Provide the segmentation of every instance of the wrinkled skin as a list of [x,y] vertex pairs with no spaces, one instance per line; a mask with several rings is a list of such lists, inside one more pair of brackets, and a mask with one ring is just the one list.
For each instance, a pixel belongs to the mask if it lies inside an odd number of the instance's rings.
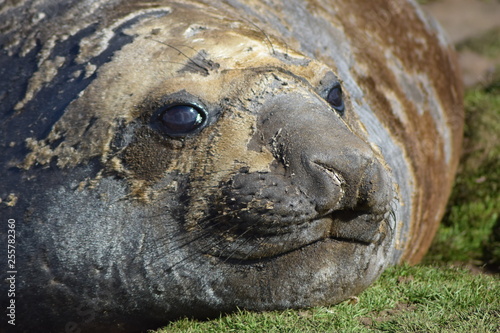
[[[421,18],[413,4],[392,1],[385,11],[393,16],[392,24],[413,22],[415,34],[427,37],[421,51],[436,55],[428,64],[407,60],[405,51],[376,38],[359,38],[346,21],[331,14],[370,4],[335,1],[326,9],[314,1],[269,5],[253,0],[223,4],[200,1],[117,2],[113,1],[20,2],[18,7],[7,5],[0,12],[7,31],[2,38],[0,93],[2,120],[0,127],[1,171],[4,176],[0,189],[1,218],[16,220],[16,329],[28,331],[133,332],[157,327],[181,316],[208,317],[239,309],[268,310],[335,304],[364,290],[387,266],[403,260],[416,261],[425,253],[444,208],[456,166],[461,127],[460,90],[452,57],[440,38]],[[393,28],[367,29],[391,41]],[[178,126],[168,122],[181,112],[187,121]],[[377,41],[381,46],[368,55],[362,47]],[[380,64],[384,48],[395,59]],[[305,27],[294,30],[285,27],[291,23]],[[5,240],[8,228],[4,225],[0,231]],[[355,56],[349,57],[349,41]],[[30,24],[18,25],[30,18]],[[307,4],[309,12],[300,11]]]

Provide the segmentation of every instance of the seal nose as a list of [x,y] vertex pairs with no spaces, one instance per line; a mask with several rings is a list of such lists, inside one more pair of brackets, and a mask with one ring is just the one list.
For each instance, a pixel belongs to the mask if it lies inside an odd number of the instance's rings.
[[376,213],[385,211],[392,197],[392,185],[389,174],[370,146],[353,132],[339,116],[331,111],[322,100],[306,99],[302,95],[290,93],[283,97],[276,97],[269,105],[269,112],[262,123],[263,136],[270,138],[271,145],[274,149],[276,157],[283,161],[293,181],[314,204],[318,215],[324,216],[335,211],[355,211],[359,213]]
[[327,215],[334,211],[347,210],[376,213],[385,211],[390,199],[387,189],[391,187],[388,173],[377,159],[369,148],[355,148],[351,147],[346,151],[331,151],[325,154],[306,153],[302,159],[303,166],[309,176],[310,182],[308,189],[308,194],[315,199],[317,212],[321,215]]

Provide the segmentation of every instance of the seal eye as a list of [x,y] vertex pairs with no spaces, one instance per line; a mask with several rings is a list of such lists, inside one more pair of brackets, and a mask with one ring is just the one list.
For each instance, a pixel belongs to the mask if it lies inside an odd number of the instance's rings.
[[340,84],[336,84],[329,92],[327,98],[328,103],[338,112],[342,114],[344,111],[345,107],[343,99],[343,95],[342,90]]
[[186,135],[193,132],[204,124],[206,119],[206,114],[199,107],[192,105],[172,105],[174,106],[169,106],[159,114],[159,119],[162,125],[162,130],[167,134],[173,136],[179,136]]

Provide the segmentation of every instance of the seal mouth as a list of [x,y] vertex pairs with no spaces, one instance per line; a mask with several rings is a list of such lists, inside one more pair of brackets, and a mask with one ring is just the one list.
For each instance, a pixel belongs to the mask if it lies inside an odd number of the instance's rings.
[[322,242],[334,242],[351,243],[362,246],[368,246],[382,243],[386,236],[385,228],[389,213],[376,215],[372,213],[361,214],[353,211],[337,211],[320,218],[312,220],[293,226],[287,226],[286,230],[269,230],[266,234],[261,228],[258,233],[244,232],[238,236],[226,237],[218,243],[216,247],[206,254],[216,257],[225,262],[229,261],[242,262],[265,260],[271,260]]

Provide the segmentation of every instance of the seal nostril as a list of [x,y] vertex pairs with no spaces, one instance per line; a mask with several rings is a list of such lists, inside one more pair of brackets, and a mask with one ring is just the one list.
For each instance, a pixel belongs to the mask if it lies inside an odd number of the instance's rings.
[[321,215],[326,215],[335,210],[339,209],[339,204],[342,200],[345,194],[345,184],[346,182],[342,174],[326,163],[316,160],[312,160],[304,164],[307,168],[310,179],[309,187],[307,191],[309,196],[313,197],[316,204],[316,211]]
[[336,171],[332,168],[332,167],[320,162],[315,161],[314,164],[321,169],[325,174],[329,176],[330,179],[335,186],[341,187],[344,182],[343,177]]
[[317,157],[308,161],[307,156],[303,156],[304,165],[308,172],[310,179],[308,194],[313,197],[316,204],[316,210],[320,216],[326,216],[339,211],[344,211],[344,215],[351,211],[356,215],[372,215],[383,214],[392,197],[392,185],[388,171],[384,167],[368,149],[358,149],[347,154],[335,156]]
[[375,160],[374,160],[366,166],[359,185],[358,195],[355,208],[359,210],[368,210],[375,214],[385,212],[392,198],[392,187],[389,175],[382,165]]

